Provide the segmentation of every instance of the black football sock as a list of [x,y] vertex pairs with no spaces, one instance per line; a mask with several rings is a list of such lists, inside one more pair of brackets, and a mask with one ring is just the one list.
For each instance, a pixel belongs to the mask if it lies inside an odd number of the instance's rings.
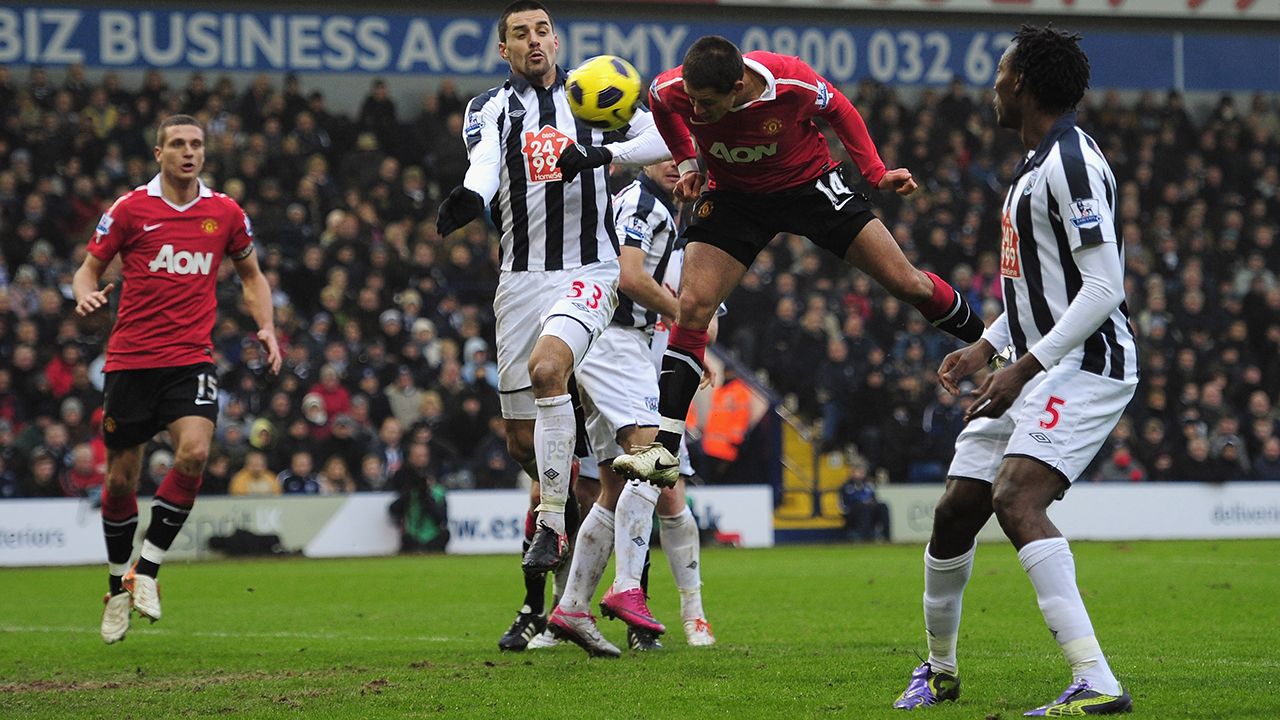
[[683,429],[688,410],[701,381],[703,369],[702,363],[695,358],[683,352],[669,348],[663,357],[660,379],[659,413],[662,419],[656,439],[674,455],[678,455],[680,443],[683,437]]

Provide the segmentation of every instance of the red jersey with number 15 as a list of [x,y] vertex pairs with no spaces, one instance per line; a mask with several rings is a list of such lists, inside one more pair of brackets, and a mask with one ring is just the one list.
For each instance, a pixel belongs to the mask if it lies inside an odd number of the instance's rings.
[[650,87],[650,106],[656,124],[677,163],[696,157],[694,138],[707,163],[710,187],[758,194],[793,187],[813,181],[836,165],[824,137],[812,119],[820,115],[830,124],[867,181],[873,185],[887,172],[862,118],[847,98],[799,58],[755,50],[744,55],[745,66],[762,77],[766,86],[761,97],[735,107],[714,124],[697,121],[682,81],[682,65],[659,75]]
[[159,176],[119,198],[100,219],[87,251],[106,264],[120,254],[123,278],[116,322],[108,341],[104,371],[183,366],[212,361],[211,335],[216,316],[216,287],[218,270],[224,254],[238,260],[252,253],[252,232],[249,220],[238,204],[225,194],[215,193],[201,182],[197,199],[183,206],[174,205],[162,196]]

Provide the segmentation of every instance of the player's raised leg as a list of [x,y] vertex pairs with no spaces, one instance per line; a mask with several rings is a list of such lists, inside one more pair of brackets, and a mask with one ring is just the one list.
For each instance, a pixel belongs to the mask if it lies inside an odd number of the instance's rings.
[[708,328],[720,305],[738,284],[747,270],[747,265],[727,252],[708,243],[691,241],[687,247],[679,295],[679,316],[672,330],[659,377],[659,405],[660,423],[656,441],[615,459],[612,467],[625,478],[645,480],[659,486],[671,487],[679,477],[679,447],[684,434],[689,405],[697,391],[705,371],[705,351],[709,341]]
[[862,228],[845,254],[845,261],[869,275],[895,297],[912,305],[934,326],[968,343],[976,342],[985,328],[981,316],[970,307],[962,294],[956,292],[952,286],[934,273],[919,270],[912,265],[881,220],[873,219]]
[[131,596],[123,587],[123,577],[128,570],[138,523],[138,510],[136,492],[142,464],[142,446],[123,449],[108,449],[108,469],[103,491],[101,508],[103,531],[108,558],[109,590],[104,599],[105,606],[101,626],[101,636],[108,645],[123,640],[128,630],[132,608]]
[[1067,541],[1048,517],[1047,508],[1067,487],[1065,479],[1055,470],[1031,458],[1011,456],[1004,460],[994,486],[993,507],[1002,528],[1018,552],[1019,559],[1035,589],[1038,604],[1047,625],[1060,646],[1071,668],[1073,682],[1058,699],[1025,714],[1033,716],[1072,714],[1106,714],[1131,710],[1132,701],[1112,672],[1096,638],[1093,627],[1077,586],[1074,560]]

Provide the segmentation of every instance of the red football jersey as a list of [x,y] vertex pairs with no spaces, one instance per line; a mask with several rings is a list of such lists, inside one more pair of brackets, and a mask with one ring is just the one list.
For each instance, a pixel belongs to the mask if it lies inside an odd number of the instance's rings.
[[236,202],[225,194],[215,193],[201,182],[198,198],[185,206],[176,206],[161,196],[160,176],[120,197],[101,218],[87,251],[108,264],[118,253],[122,258],[123,278],[116,322],[107,345],[105,371],[191,365],[212,360],[211,333],[215,322],[217,273],[224,254],[236,258],[246,257],[253,249],[250,221]]
[[657,76],[649,90],[652,115],[677,164],[695,157],[694,138],[706,161],[710,187],[756,193],[798,186],[814,180],[835,165],[824,137],[812,119],[820,115],[831,125],[867,181],[875,185],[887,171],[858,111],[842,93],[799,58],[757,50],[743,55],[746,66],[763,77],[766,87],[760,98],[738,106],[714,123],[703,123],[694,118],[692,105],[682,83],[682,65]]

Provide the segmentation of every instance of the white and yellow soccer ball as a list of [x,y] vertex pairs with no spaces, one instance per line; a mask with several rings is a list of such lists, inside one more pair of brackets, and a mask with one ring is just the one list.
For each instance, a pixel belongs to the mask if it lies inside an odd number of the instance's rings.
[[568,74],[566,90],[571,110],[575,116],[592,127],[607,131],[618,129],[630,122],[639,104],[641,87],[641,76],[629,62],[616,56],[602,55],[588,59]]

